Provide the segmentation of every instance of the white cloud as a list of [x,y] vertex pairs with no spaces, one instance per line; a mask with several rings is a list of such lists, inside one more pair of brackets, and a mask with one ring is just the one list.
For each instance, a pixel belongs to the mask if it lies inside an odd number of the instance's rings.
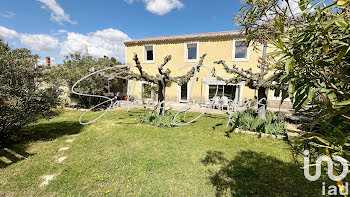
[[[295,16],[299,16],[301,13],[302,12],[299,6],[299,4],[300,0],[287,0],[289,4],[289,8],[287,2],[285,1],[280,0],[277,5],[282,9],[286,9],[287,7],[287,15],[290,16],[294,15]],[[266,17],[263,17],[262,19],[263,23],[267,20],[271,21],[272,19],[273,21],[276,16],[275,10],[270,10],[266,12]],[[314,10],[311,4],[307,4],[306,8],[311,8],[310,10],[308,11],[313,12]],[[276,12],[281,13],[281,11],[279,8]]]
[[22,44],[29,48],[29,49],[38,51],[43,52],[53,51],[57,49],[59,43],[57,38],[48,35],[42,34],[21,34],[19,37],[20,40]]
[[[290,7],[290,9],[288,8],[288,12],[289,14],[293,13],[296,16],[300,14],[301,12],[301,11],[298,4],[299,2],[299,0],[288,0]],[[283,8],[289,7],[288,6],[287,2],[285,1],[280,1],[278,5],[283,9]]]
[[65,40],[59,43],[59,39],[53,36],[45,34],[36,34],[18,33],[15,31],[2,26],[0,26],[0,36],[6,39],[18,39],[25,47],[40,53],[53,51],[52,55],[56,53],[56,49],[60,48],[60,55],[67,55],[71,53],[79,53],[86,54],[86,50],[88,47],[88,52],[90,56],[97,57],[104,57],[102,56],[115,57],[120,61],[124,61],[125,49],[124,42],[130,40],[131,40],[129,36],[123,32],[119,30],[110,28],[108,29],[100,30],[86,34],[75,33],[73,32],[68,32],[65,30],[58,30],[57,33],[65,33]]
[[15,13],[9,11],[5,11],[7,12],[0,14],[0,16],[5,17],[3,18],[8,18],[9,19],[15,16]]
[[[145,2],[146,9],[150,12],[154,14],[160,15],[164,15],[170,12],[171,10],[176,9],[180,9],[184,6],[182,2],[178,0],[141,0],[144,4]],[[124,0],[126,2],[131,4],[136,0]]]
[[0,26],[0,37],[7,38],[5,39],[10,39],[18,37],[19,35],[16,31],[6,28],[2,26]]
[[58,29],[58,33],[67,33],[69,31],[65,30],[61,30],[63,29],[59,30]]
[[43,8],[47,8],[51,10],[52,11],[51,16],[51,20],[58,22],[59,24],[63,24],[64,21],[72,24],[76,24],[76,22],[72,21],[71,22],[70,15],[65,13],[62,7],[58,4],[57,4],[56,0],[36,0],[42,3],[44,4],[40,7]]
[[79,34],[80,33],[69,32],[67,36],[67,40],[60,44],[61,50],[60,55],[67,55],[71,53],[79,53],[86,54],[86,48],[88,48],[88,52],[90,56],[97,57],[101,57],[106,56],[111,57],[115,57],[119,60],[124,60],[124,41],[130,40],[128,35],[120,31],[115,29],[109,28],[110,29],[99,30],[95,32],[88,33],[87,35]]
[[9,39],[18,38],[23,45],[28,48],[32,50],[35,50],[40,52],[44,52],[56,50],[58,46],[58,39],[49,35],[43,34],[26,34],[18,33],[14,30],[12,30],[2,26],[0,26],[0,37],[2,37],[6,39]]

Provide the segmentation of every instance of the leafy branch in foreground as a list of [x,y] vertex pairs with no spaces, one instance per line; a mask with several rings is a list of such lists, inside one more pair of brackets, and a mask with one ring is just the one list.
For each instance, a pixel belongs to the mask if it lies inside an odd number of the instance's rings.
[[264,0],[247,0],[234,20],[243,27],[247,37],[247,43],[252,42],[254,46],[259,43],[267,43],[277,49],[276,51],[267,55],[276,60],[268,62],[278,70],[286,72],[281,78],[281,84],[288,83],[288,94],[283,95],[283,98],[290,97],[296,110],[311,118],[307,134],[303,136],[301,147],[311,149],[316,153],[325,153],[325,148],[329,149],[332,154],[338,154],[346,158],[350,158],[350,44],[350,0],[333,1],[308,1],[302,0],[297,3],[289,0],[274,0],[270,1]]

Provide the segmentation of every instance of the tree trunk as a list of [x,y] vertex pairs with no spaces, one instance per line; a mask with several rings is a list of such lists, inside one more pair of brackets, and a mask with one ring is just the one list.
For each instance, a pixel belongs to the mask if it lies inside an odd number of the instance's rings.
[[165,94],[166,84],[164,80],[159,80],[158,83],[158,115],[162,115],[163,116],[165,112]]
[[260,119],[264,119],[262,120],[266,119],[266,114],[267,98],[267,88],[263,87],[259,87],[258,92],[258,118]]

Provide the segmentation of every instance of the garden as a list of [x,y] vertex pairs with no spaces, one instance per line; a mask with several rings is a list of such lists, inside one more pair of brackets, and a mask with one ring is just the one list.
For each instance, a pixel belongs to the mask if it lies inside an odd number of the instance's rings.
[[[133,109],[128,112],[124,110],[113,110],[93,124],[85,126],[80,125],[77,120],[83,111],[78,110],[58,110],[60,115],[50,120],[42,120],[37,123],[27,126],[20,130],[19,134],[22,140],[13,147],[3,150],[2,155],[0,174],[0,194],[6,196],[57,196],[100,196],[104,195],[119,196],[211,196],[220,195],[247,196],[319,196],[319,186],[324,178],[316,182],[307,181],[299,167],[293,160],[287,143],[282,140],[271,138],[262,138],[234,132],[227,136],[231,129],[226,127],[227,115],[215,115],[207,114],[201,117],[196,123],[180,127],[158,127],[140,123],[140,116],[148,111],[140,109]],[[55,176],[47,186],[40,186],[48,175]],[[92,119],[102,112],[91,112],[85,119]],[[199,115],[190,111],[186,118],[191,119]],[[59,163],[58,158],[66,157],[63,163]],[[62,151],[61,147],[70,147]]]
[[[213,76],[227,84],[244,82],[247,87],[257,92],[254,106],[244,105],[239,109],[233,107],[227,114],[198,113],[186,109],[182,111],[166,109],[166,88],[174,83],[180,86],[194,78],[203,66],[205,54],[200,57],[198,65],[193,67],[185,75],[173,76],[170,69],[163,69],[171,59],[171,55],[166,56],[156,75],[147,74],[143,68],[136,53],[133,58],[136,71],[132,71],[113,57],[96,58],[88,55],[72,54],[66,56],[63,64],[52,67],[37,66],[39,57],[27,49],[13,49],[0,37],[0,196],[236,196],[321,196],[324,187],[331,185],[327,195],[332,196],[335,190],[344,191],[350,178],[331,179],[332,175],[339,177],[350,158],[350,27],[350,1],[318,2],[302,0],[298,2],[298,13],[287,2],[282,1],[246,0],[234,20],[246,34],[245,44],[252,47],[263,46],[263,56],[259,60],[260,72],[228,66],[225,61],[219,59],[213,63],[233,76],[228,79],[215,75],[215,69],[211,70]],[[288,97],[292,102],[293,112],[289,114],[274,112],[267,107],[267,91],[271,89],[282,93],[282,101]],[[137,106],[137,101],[126,90],[127,82],[144,81],[148,87],[143,96],[142,102],[155,99],[158,103],[150,108]],[[306,175],[321,173],[317,180],[309,182]],[[289,134],[291,125],[301,132],[294,137]],[[274,52],[266,53],[267,44],[275,48]],[[111,88],[124,93],[113,94]],[[323,163],[317,158],[326,158]],[[340,156],[346,162],[340,163]]]

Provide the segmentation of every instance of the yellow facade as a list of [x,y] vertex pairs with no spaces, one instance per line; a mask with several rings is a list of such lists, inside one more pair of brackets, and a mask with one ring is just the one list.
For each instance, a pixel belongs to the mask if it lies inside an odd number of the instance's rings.
[[[234,63],[239,68],[247,69],[251,68],[253,72],[258,72],[261,70],[257,67],[258,63],[258,59],[262,57],[262,53],[263,46],[258,46],[259,51],[253,50],[253,46],[249,46],[247,50],[247,60],[233,60],[234,48],[234,43],[237,41],[245,40],[245,37],[233,36],[226,38],[206,38],[186,40],[159,41],[151,43],[145,43],[141,44],[135,43],[126,43],[125,60],[126,64],[131,66],[131,70],[138,73],[135,63],[133,59],[135,52],[138,56],[144,71],[152,75],[157,75],[158,73],[157,67],[162,64],[166,55],[172,55],[172,59],[168,62],[164,68],[165,69],[169,68],[173,77],[182,75],[188,72],[190,68],[179,70],[182,67],[188,65],[197,65],[198,63],[199,57],[206,53],[207,55],[204,60],[203,65],[211,69],[215,66],[215,71],[218,76],[225,78],[229,78],[233,76],[232,74],[227,74],[222,65],[214,64],[214,61],[223,60],[231,67]],[[203,103],[208,101],[208,91],[209,85],[207,81],[215,80],[210,72],[206,69],[202,68],[195,79],[194,87],[190,98],[187,99],[191,102]],[[172,83],[171,86],[166,88],[166,101],[172,101],[181,102],[180,93],[181,95],[181,89],[176,83]],[[245,100],[254,99],[255,91],[245,86],[243,82],[239,84],[240,89],[235,91],[239,91],[238,101],[242,104]],[[193,62],[186,61],[187,50],[187,43],[197,43],[197,61]],[[145,46],[153,46],[154,62],[149,62],[145,61]],[[132,95],[135,99],[141,99],[142,91],[142,82],[137,82]],[[192,85],[193,78],[188,86],[188,93]]]

